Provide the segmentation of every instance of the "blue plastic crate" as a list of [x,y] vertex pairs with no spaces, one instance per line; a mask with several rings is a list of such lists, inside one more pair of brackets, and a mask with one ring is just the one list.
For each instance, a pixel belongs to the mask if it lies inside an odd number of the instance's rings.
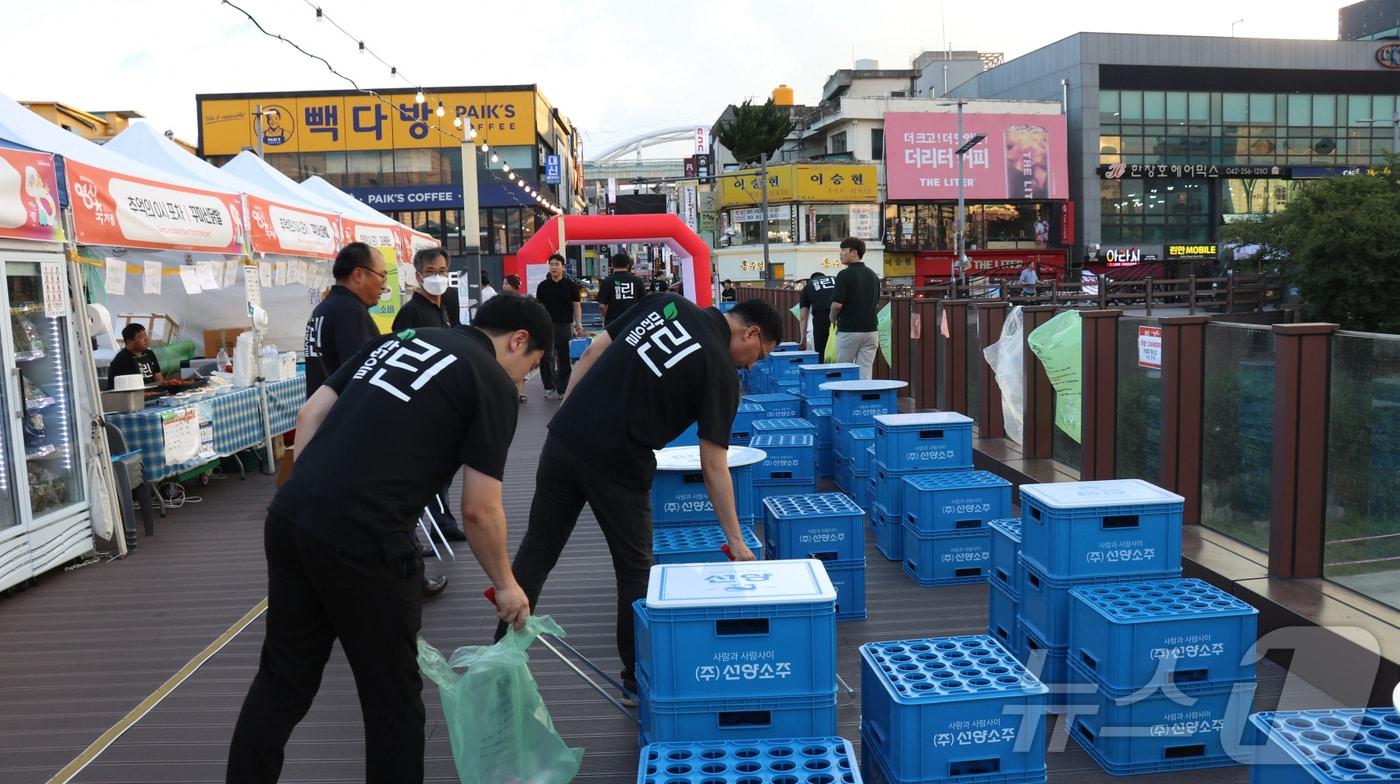
[[837,433],[837,443],[832,446],[835,452],[839,457],[851,459],[853,466],[853,470],[859,475],[868,475],[870,471],[870,465],[869,456],[867,451],[874,438],[874,432],[872,428],[867,427],[841,428]]
[[[715,515],[701,471],[697,469],[692,471],[680,471],[658,470],[653,479],[651,493],[653,527],[715,522]],[[741,520],[756,521],[751,465],[730,468],[738,515]]]
[[764,414],[763,418],[796,418],[800,412],[800,401],[796,396],[781,392],[768,392],[759,394],[749,394],[741,398],[741,402],[755,404],[762,407]]
[[705,700],[668,700],[652,696],[646,673],[638,669],[640,746],[661,742],[758,740],[783,736],[831,736],[836,734],[836,688],[828,693]]
[[903,480],[918,473],[917,471],[899,471],[890,469],[877,459],[871,467],[870,476],[875,486],[875,500],[883,505],[886,511],[893,517],[902,520],[905,512],[904,505],[905,497]]
[[838,489],[854,497],[856,494],[855,483],[856,485],[856,478],[853,473],[851,461],[834,456],[835,464],[835,474],[834,481]]
[[[797,481],[815,481],[816,476],[815,455],[815,439],[811,433],[775,433],[761,432],[750,441],[750,446],[765,452],[767,456],[753,468],[753,481],[761,483],[778,480]],[[774,420],[757,420],[761,422]]]
[[990,561],[990,534],[984,530],[965,533],[927,535],[918,531],[905,522],[902,526],[902,569],[917,583],[924,586],[940,586],[985,581]]
[[1250,656],[1257,634],[1257,609],[1198,579],[1169,580],[1084,586],[1070,590],[1068,656],[1116,697],[1147,687],[1174,684],[1178,690],[1193,694],[1210,685],[1255,678],[1254,656]]
[[[796,397],[798,390],[798,382],[795,380],[776,380],[771,383],[770,389],[775,392],[788,394]],[[800,401],[798,410],[800,414]]]
[[734,422],[731,428],[730,445],[748,445],[753,435],[752,425],[755,420],[764,418],[764,411],[761,405],[750,403],[740,403],[737,409]]
[[810,397],[799,392],[798,395],[800,402],[800,417],[814,422],[814,410],[821,408],[830,408],[831,402],[830,394],[816,397]]
[[1015,655],[1025,647],[1017,621],[1019,605],[1015,598],[998,583],[994,581],[989,581],[988,633]]
[[848,426],[870,425],[876,415],[897,413],[897,392],[907,386],[907,382],[886,380],[848,381],[826,382],[820,385],[820,389],[831,392],[834,422]]
[[923,533],[939,533],[985,529],[985,525],[992,520],[1007,517],[1012,511],[1010,482],[988,471],[972,470],[958,470],[933,473],[917,473],[903,478],[903,505],[904,521]]
[[916,470],[970,469],[972,465],[972,419],[962,414],[938,411],[932,412],[881,415],[874,417],[876,457],[885,465],[901,470]]
[[835,427],[831,417],[830,405],[805,408],[803,418],[813,423],[817,430],[817,442],[819,446],[834,447],[835,437]]
[[[657,564],[682,563],[724,562],[729,559],[721,549],[728,542],[723,530],[717,523],[709,525],[657,528],[653,528],[653,561]],[[742,529],[745,542],[758,559],[764,559],[764,547],[751,526],[743,525]]]
[[646,672],[655,699],[680,700],[812,694],[835,688],[835,605],[837,594],[822,564],[814,560],[775,560],[740,563],[662,564],[652,567],[647,599],[634,602],[637,668]]
[[593,339],[585,337],[586,338],[572,338],[569,343],[570,359],[573,363],[579,361],[586,350],[591,343]]
[[820,385],[827,382],[847,380],[859,380],[860,372],[860,366],[853,363],[826,363],[824,364],[807,364],[798,368],[798,375],[800,383],[799,389],[803,395],[815,397],[820,396],[830,397],[830,392],[821,389]]
[[1035,718],[1045,703],[1047,689],[995,639],[986,635],[965,636],[869,643],[861,646],[861,729],[871,749],[886,761],[892,778],[899,781],[964,781],[968,776],[1043,774],[1045,770],[1044,726]]
[[1025,655],[1021,659],[1032,673],[1051,690],[1050,705],[1060,704],[1064,702],[1066,693],[1073,690],[1066,687],[1071,684],[1067,665],[1067,646],[1050,646],[1039,637],[1034,629],[1027,626],[1022,618],[1018,617],[1018,625]]
[[903,526],[897,519],[890,516],[877,501],[873,506],[874,511],[872,515],[876,547],[888,561],[903,561]]
[[765,502],[768,498],[778,496],[806,495],[816,492],[815,480],[772,480],[755,483],[753,487],[753,500],[754,506],[751,512],[752,519],[759,521],[763,520],[765,515]]
[[767,360],[770,373],[775,380],[799,382],[799,371],[802,366],[815,365],[821,360],[815,351],[789,350],[787,351],[774,351],[768,355]]
[[840,493],[769,497],[765,502],[764,537],[770,559],[817,558],[824,561],[847,561],[864,558],[863,528],[864,512],[848,495]]
[[853,748],[847,740],[837,737],[807,737],[750,741],[728,741],[653,743],[641,749],[637,784],[777,784],[807,780],[819,780],[849,784],[863,783]]
[[1067,647],[1070,643],[1069,609],[1072,589],[1082,586],[1098,584],[1116,584],[1155,580],[1166,580],[1180,577],[1180,571],[1113,577],[1095,577],[1061,580],[1046,575],[1023,557],[1025,570],[1019,593],[1021,608],[1021,620],[1043,641],[1051,647]]
[[873,507],[874,502],[874,498],[871,491],[871,484],[869,479],[861,477],[852,473],[853,486],[852,491],[849,493],[858,506],[864,509],[869,509]]
[[743,388],[745,392],[745,397],[770,393],[767,370],[758,363],[746,372]]
[[866,562],[863,556],[858,559],[839,561],[822,561],[827,570],[828,576],[837,592],[836,617],[837,622],[860,620],[866,619]]
[[[932,784],[929,780],[912,781],[895,778],[889,771],[889,763],[877,752],[873,750],[873,740],[863,731],[861,735],[862,742],[860,760],[860,766],[865,784]],[[1043,772],[1036,774],[1014,775],[970,775],[947,780],[956,784],[1047,784],[1049,773]],[[945,780],[935,780],[941,782]]]
[[832,480],[835,478],[836,460],[834,453],[829,445],[820,445],[819,443],[815,451],[816,465],[816,475],[818,479],[825,480]]
[[[1111,774],[1120,776],[1227,766],[1241,764],[1226,752],[1240,745],[1245,734],[1256,686],[1253,680],[1235,683],[1229,692],[1173,698],[1160,693],[1144,698],[1137,696],[1122,700],[1098,694],[1088,709],[1075,712],[1069,733],[1099,766]],[[1089,678],[1072,658],[1068,665],[1075,679]]]
[[1337,708],[1299,711],[1263,712],[1251,715],[1251,784],[1322,784],[1370,779],[1394,779],[1400,776],[1400,716],[1391,708]]
[[1021,485],[1022,557],[1046,574],[1061,579],[1086,577],[1138,575],[1180,569],[1183,498],[1139,479],[1116,480]]
[[812,435],[815,443],[816,427],[813,423],[798,417],[773,417],[769,416],[755,420],[752,425],[752,431],[755,437],[766,434],[774,434],[787,433]]
[[992,520],[987,526],[992,535],[991,544],[992,559],[988,581],[995,583],[1019,601],[1019,593],[1024,569],[1019,558],[1021,520],[1014,518]]

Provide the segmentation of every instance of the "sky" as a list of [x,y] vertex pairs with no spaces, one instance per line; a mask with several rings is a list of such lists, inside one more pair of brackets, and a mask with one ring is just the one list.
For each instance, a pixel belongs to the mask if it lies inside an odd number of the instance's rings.
[[[1184,0],[1150,3],[1003,0],[993,4],[916,0],[713,0],[703,3],[674,0],[528,0],[492,4],[471,0],[233,0],[269,30],[322,57],[364,87],[408,89],[408,84],[372,57],[358,52],[357,39],[418,85],[533,84],[584,133],[585,158],[629,137],[668,126],[712,124],[726,105],[751,98],[761,101],[780,83],[793,87],[797,103],[814,104],[828,75],[859,58],[876,59],[882,68],[906,68],[920,51],[945,49],[1002,52],[1009,59],[1080,31],[1210,35],[1239,37],[1336,39],[1338,2],[1308,0]],[[244,14],[218,0],[0,0],[0,26],[10,32],[0,52],[0,92],[17,100],[55,100],[88,110],[133,109],[192,144],[197,138],[196,93],[339,89],[351,86],[317,62],[257,30]],[[316,5],[356,39],[315,18]]]

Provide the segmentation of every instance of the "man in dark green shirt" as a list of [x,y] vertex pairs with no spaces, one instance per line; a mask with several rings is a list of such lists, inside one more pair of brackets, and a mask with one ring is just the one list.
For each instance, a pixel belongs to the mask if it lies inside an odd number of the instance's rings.
[[840,243],[840,261],[846,266],[836,277],[835,288],[830,309],[830,319],[837,327],[837,363],[858,363],[862,380],[872,379],[875,355],[878,347],[877,314],[881,284],[878,276],[862,262],[866,244],[858,238],[848,237]]

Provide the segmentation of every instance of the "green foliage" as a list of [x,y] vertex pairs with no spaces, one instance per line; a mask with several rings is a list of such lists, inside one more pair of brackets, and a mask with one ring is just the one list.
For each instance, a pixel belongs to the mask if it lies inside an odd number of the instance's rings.
[[771,98],[762,105],[756,107],[749,99],[736,108],[734,118],[729,122],[720,124],[716,130],[716,139],[734,155],[741,164],[753,165],[770,156],[781,147],[793,127],[787,108],[777,106]]
[[1344,328],[1377,332],[1400,332],[1400,309],[1395,305],[1400,286],[1400,158],[1391,155],[1387,164],[1362,174],[1329,178],[1308,184],[1286,211],[1258,221],[1232,223],[1223,228],[1222,238],[1228,242],[1262,245],[1262,256],[1278,261],[1285,278],[1298,286],[1306,319],[1340,323]]

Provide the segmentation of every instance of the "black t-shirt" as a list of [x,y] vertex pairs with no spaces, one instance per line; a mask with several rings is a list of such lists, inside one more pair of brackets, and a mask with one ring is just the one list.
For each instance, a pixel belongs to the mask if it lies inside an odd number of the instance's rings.
[[517,388],[497,362],[492,344],[482,331],[469,327],[407,330],[372,341],[325,382],[340,395],[297,461],[289,479],[273,498],[269,510],[292,521],[302,530],[333,545],[367,557],[381,553],[391,559],[416,553],[413,533],[417,518],[429,501],[464,464],[500,480],[518,416]]
[[721,294],[721,301],[726,302],[733,302],[737,300],[737,289],[733,288],[729,288],[727,289],[722,289]]
[[854,262],[841,271],[836,277],[832,303],[842,303],[837,325],[838,333],[877,332],[877,316],[880,287],[880,278],[862,262]]
[[549,424],[551,434],[592,463],[611,472],[621,481],[644,489],[655,472],[654,449],[660,449],[680,435],[693,421],[698,423],[698,436],[721,445],[727,445],[738,403],[738,375],[729,351],[730,332],[727,318],[714,309],[702,309],[674,293],[647,297],[629,311],[627,317],[606,327],[613,340],[562,405]]
[[835,289],[836,280],[833,276],[824,276],[817,278],[811,278],[805,287],[801,291],[799,303],[801,307],[810,308],[814,320],[827,320]]
[[537,285],[536,298],[548,311],[553,322],[557,324],[571,323],[574,319],[573,303],[580,302],[581,298],[578,283],[565,274],[557,282],[547,276]]
[[656,278],[652,278],[648,287],[649,292],[656,293],[668,292],[670,289],[670,281],[666,279]]
[[620,318],[638,301],[645,295],[645,285],[641,278],[629,272],[615,272],[602,281],[597,298],[598,303],[607,306],[607,313],[605,317],[605,326]]
[[327,296],[313,311],[306,327],[304,349],[306,364],[306,381],[308,398],[350,358],[354,356],[371,340],[379,334],[378,328],[357,296],[341,285],[331,287]]
[[124,347],[114,357],[109,367],[109,380],[114,382],[115,378],[122,375],[142,374],[144,385],[150,385],[155,383],[155,375],[160,372],[158,361],[154,353],[148,350],[137,356]]
[[458,325],[459,314],[455,296],[450,304],[445,293],[441,299],[441,306],[435,305],[420,292],[415,292],[408,302],[404,304],[396,315],[391,328],[396,332],[406,329],[429,328],[448,328]]

